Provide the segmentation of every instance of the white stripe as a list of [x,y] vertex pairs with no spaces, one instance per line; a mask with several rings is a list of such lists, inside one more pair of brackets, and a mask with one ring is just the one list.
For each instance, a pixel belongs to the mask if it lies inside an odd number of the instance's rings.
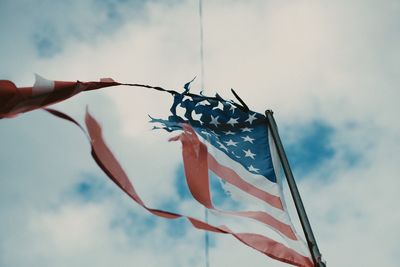
[[[242,165],[235,161],[208,142],[203,138],[197,134],[201,142],[206,145],[209,153],[213,155],[219,164],[228,167],[237,173],[243,180],[256,187],[260,190],[276,196],[281,198],[280,191],[277,184],[270,181],[262,175],[257,175],[247,171]],[[278,220],[284,223],[288,224],[289,220],[287,215],[284,210],[279,209],[260,199],[252,195],[247,192],[240,189],[233,185],[227,183],[223,185],[225,189],[226,189],[236,197],[239,199],[247,201],[247,203],[254,203],[261,204],[264,210],[272,216]],[[271,184],[273,184],[273,188],[271,188]],[[269,189],[271,190],[264,190]]]
[[37,74],[35,74],[35,83],[33,87],[32,88],[32,96],[42,95],[52,93],[50,92],[54,91],[55,86],[54,81],[48,80]]
[[277,182],[279,185],[282,204],[285,211],[286,211],[287,217],[288,222],[287,223],[291,227],[297,238],[302,245],[302,247],[303,255],[311,258],[311,255],[309,251],[308,247],[306,243],[303,239],[297,232],[290,218],[285,200],[283,193],[282,178],[282,167],[280,159],[278,154],[277,151],[276,145],[273,139],[270,128],[268,126],[268,137],[271,157],[273,165],[274,170],[276,175]]
[[274,228],[266,225],[255,220],[243,217],[223,213],[223,211],[213,210],[209,209],[210,213],[217,217],[229,218],[230,219],[234,218],[234,220],[228,221],[224,221],[224,224],[229,225],[229,228],[235,232],[244,232],[260,234],[264,235],[276,241],[286,245],[300,254],[306,257],[311,257],[306,248],[302,240],[293,240],[287,237],[283,234],[278,231]]
[[290,221],[287,214],[284,210],[278,209],[274,207],[254,196],[242,190],[231,184],[227,183],[226,183],[222,185],[226,191],[231,194],[232,198],[237,201],[242,203],[255,204],[256,207],[269,214],[277,220],[283,223],[290,225]]
[[[239,163],[232,159],[201,136],[202,135],[196,134],[201,142],[206,145],[208,151],[217,161],[221,165],[228,167],[234,171],[245,181],[263,191],[279,197],[284,204],[283,192],[282,191],[280,176],[279,168],[274,168],[280,163],[278,158],[278,164],[277,161],[275,145],[269,132],[269,142],[274,169],[276,173],[279,184],[272,182],[262,175],[258,175],[250,172]],[[286,224],[292,228],[298,240],[293,240],[287,237],[274,228],[266,225],[260,222],[261,224],[279,234],[285,241],[288,246],[303,256],[310,257],[308,249],[301,237],[297,234],[291,221],[285,205],[284,206],[284,210],[278,209],[231,184],[227,183],[223,186],[231,193],[233,197],[239,197],[246,203],[253,203],[255,202],[263,205],[261,209],[279,221]],[[232,215],[223,214],[227,216],[231,217]],[[219,211],[218,214],[222,215]]]
[[200,141],[206,145],[209,153],[213,155],[218,162],[219,163],[224,166],[230,166],[228,167],[237,173],[243,180],[259,189],[272,195],[280,197],[279,187],[277,183],[272,182],[264,176],[256,174],[250,172],[238,162],[232,159],[223,152],[214,146],[201,136],[198,133],[197,135]]
[[32,88],[32,96],[16,104],[10,111],[12,113],[18,113],[27,111],[27,108],[34,106],[36,107],[40,107],[48,97],[48,94],[54,91],[54,81],[52,81],[48,80],[37,74],[35,74],[35,83],[33,87]]

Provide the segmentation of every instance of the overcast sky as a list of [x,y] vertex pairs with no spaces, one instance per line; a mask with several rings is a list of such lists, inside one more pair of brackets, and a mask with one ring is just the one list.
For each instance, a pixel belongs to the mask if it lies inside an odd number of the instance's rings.
[[[400,214],[397,207],[400,191],[398,172],[400,157],[399,91],[400,77],[400,1],[264,1],[204,0],[205,92],[232,98],[229,88],[234,88],[253,110],[260,112],[272,108],[321,251],[329,266],[397,267],[400,251]],[[149,267],[204,266],[203,233],[194,229],[184,220],[170,221],[153,217],[130,200],[104,176],[90,156],[90,148],[85,138],[77,128],[42,111],[35,111],[15,118],[0,120],[0,265],[9,267],[30,266],[138,266]],[[178,90],[188,81],[200,74],[198,1],[69,0],[61,1],[0,0],[0,79],[11,79],[19,86],[32,86],[35,72],[51,80],[97,80],[103,77],[111,77],[118,81],[156,85]],[[180,147],[178,143],[167,143],[169,134],[150,130],[148,115],[166,118],[171,102],[170,95],[138,88],[114,87],[98,91],[83,93],[55,107],[82,121],[87,104],[97,119],[102,123],[107,141],[132,179],[139,193],[150,206],[202,214],[201,208],[196,210],[183,189]],[[211,266],[286,266],[250,249],[230,237],[211,235]],[[201,82],[195,81],[192,91],[199,92]]]

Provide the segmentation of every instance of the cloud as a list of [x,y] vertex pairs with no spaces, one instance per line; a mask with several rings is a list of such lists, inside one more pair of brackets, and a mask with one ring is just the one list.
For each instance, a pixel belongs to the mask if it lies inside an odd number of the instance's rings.
[[[399,4],[395,1],[317,2],[226,1],[204,1],[205,81],[207,95],[217,91],[224,97],[232,97],[229,91],[232,86],[253,110],[262,112],[269,107],[274,110],[284,143],[287,147],[307,210],[321,250],[330,265],[397,266],[400,215],[394,212],[400,189],[397,174],[400,128],[398,122],[399,77],[396,72],[400,56],[400,38],[397,32]],[[190,229],[186,223],[153,219],[124,196],[106,179],[89,156],[89,145],[78,130],[41,112],[34,112],[15,119],[0,121],[0,160],[0,210],[2,217],[0,224],[0,265],[11,266],[107,266],[111,264],[119,266],[203,266],[203,234]],[[30,85],[33,80],[33,71],[51,79],[74,80],[96,80],[105,75],[121,81],[145,83],[180,90],[187,81],[200,72],[199,60],[198,7],[196,1],[111,1],[67,2],[41,1],[37,3],[2,1],[0,9],[0,28],[3,37],[0,52],[2,78],[14,80],[18,85]],[[155,207],[175,205],[182,211],[202,214],[185,196],[177,182],[180,159],[179,144],[167,142],[168,134],[150,131],[147,114],[164,118],[171,102],[171,96],[138,88],[121,87],[83,94],[56,106],[81,119],[86,104],[103,125],[106,138],[145,200]],[[270,260],[225,236],[214,236],[215,242],[210,253],[213,266],[285,266],[280,263]],[[192,90],[199,91],[200,83],[196,80]]]

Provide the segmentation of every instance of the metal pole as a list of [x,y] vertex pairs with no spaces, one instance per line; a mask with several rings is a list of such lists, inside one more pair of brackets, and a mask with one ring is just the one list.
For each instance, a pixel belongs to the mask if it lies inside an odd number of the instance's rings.
[[273,110],[267,110],[265,113],[267,120],[269,126],[271,131],[271,134],[275,142],[278,154],[280,158],[288,183],[295,206],[306,238],[308,246],[310,250],[313,260],[315,267],[326,267],[326,265],[323,261],[322,263],[321,254],[319,250],[309,221],[302,201],[295,181],[292,172],[285,152],[280,138],[278,132],[276,123],[273,114]]

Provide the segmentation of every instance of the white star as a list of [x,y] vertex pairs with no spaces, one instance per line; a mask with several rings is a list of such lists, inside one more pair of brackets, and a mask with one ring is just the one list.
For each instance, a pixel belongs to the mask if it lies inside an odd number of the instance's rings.
[[234,125],[238,123],[238,119],[240,118],[230,118],[230,120],[226,123],[229,124],[233,127],[234,127]]
[[256,172],[258,173],[259,171],[260,170],[256,168],[251,165],[248,167],[249,171]]
[[230,103],[229,103],[231,106],[229,110],[230,111],[232,111],[232,115],[235,111],[236,107],[234,104]]
[[234,132],[233,132],[229,130],[230,131],[224,132],[226,136],[227,135],[234,135]]
[[232,151],[232,153],[236,158],[240,159],[240,157],[239,156],[235,154],[236,153]]
[[218,126],[220,123],[218,121],[219,116],[213,117],[215,116],[211,115],[211,120],[210,124],[212,124],[216,126],[214,127],[218,127]]
[[196,103],[195,107],[199,106],[199,105],[203,106],[207,106],[207,103],[206,105],[205,100],[203,100],[201,101],[197,103]]
[[234,142],[231,138],[229,141],[225,142],[227,146],[237,146],[237,142]]
[[242,140],[249,142],[253,144],[253,141],[256,140],[248,136],[244,136],[246,137],[240,137],[244,139]]
[[197,111],[193,110],[192,111],[191,115],[193,120],[196,121],[197,121],[201,124],[199,125],[203,125],[203,122],[201,120],[202,115],[201,113],[199,114],[195,112]]
[[246,150],[243,150],[244,153],[245,151],[245,157],[251,157],[252,159],[256,159],[253,157],[257,155],[253,153],[252,153],[250,149]]
[[185,100],[190,100],[191,102],[192,98],[189,96],[185,95],[182,100],[183,103]]
[[217,141],[218,145],[219,143],[220,148],[224,149],[227,153],[228,152],[228,148],[223,144],[222,143]]
[[251,125],[253,121],[257,119],[256,116],[255,112],[254,114],[250,115],[249,116],[247,120],[245,121],[247,122],[251,123],[249,124]]
[[220,135],[215,132],[216,131],[210,130],[213,135],[214,133],[214,136],[219,137]]
[[211,110],[220,109],[222,112],[224,110],[224,106],[223,106],[222,102],[218,101],[218,105]]
[[203,130],[203,131],[200,132],[207,136],[211,136],[212,135],[208,132]]
[[252,132],[252,129],[247,127],[241,129],[243,133],[244,132]]

